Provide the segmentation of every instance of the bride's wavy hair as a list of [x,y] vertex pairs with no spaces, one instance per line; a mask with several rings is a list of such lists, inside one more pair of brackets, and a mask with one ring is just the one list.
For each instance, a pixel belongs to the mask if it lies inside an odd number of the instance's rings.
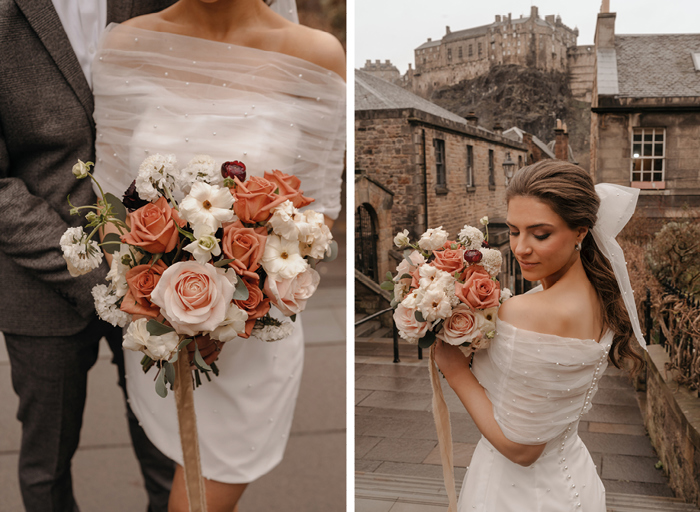
[[589,231],[583,241],[580,253],[581,260],[587,276],[597,292],[601,308],[604,330],[607,325],[614,333],[609,357],[615,367],[620,368],[623,361],[629,358],[634,372],[638,371],[643,364],[643,358],[631,347],[630,342],[635,336],[615,275],[609,262],[597,246],[590,231],[596,223],[600,200],[597,194],[591,177],[583,168],[567,162],[558,160],[544,160],[518,170],[506,190],[506,202],[517,196],[533,197],[546,204],[565,221],[569,228],[588,227]]

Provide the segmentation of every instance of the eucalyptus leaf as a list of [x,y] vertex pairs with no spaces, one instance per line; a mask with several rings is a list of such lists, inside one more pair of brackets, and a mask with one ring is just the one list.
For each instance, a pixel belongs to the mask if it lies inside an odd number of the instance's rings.
[[164,361],[163,366],[164,371],[165,369],[165,375],[166,381],[172,385],[175,381],[175,371],[174,366],[170,362]]
[[414,277],[407,273],[405,273],[401,275],[400,279],[407,279],[405,278],[411,279]]
[[381,289],[390,291],[394,290],[394,285],[393,281],[385,281],[381,283],[380,286]]
[[214,263],[213,265],[218,268],[223,267],[227,265],[235,260],[235,258],[231,258],[229,259],[222,259]]
[[411,267],[416,265],[411,261],[410,256],[414,250],[411,249],[405,249],[403,253],[404,259],[408,262]]
[[123,204],[117,197],[110,193],[106,193],[105,196],[106,202],[111,206],[113,215],[122,222],[126,222],[127,216],[127,211]]
[[293,315],[291,315],[290,318],[292,322],[295,322],[296,320],[297,315],[295,314]]
[[162,258],[164,253],[156,253],[151,261],[150,266],[151,268]]
[[329,262],[333,261],[337,258],[338,254],[338,245],[336,241],[335,240],[331,240],[329,246],[329,248],[330,254],[326,253],[326,255],[321,261],[325,262]]
[[388,281],[393,280],[393,276],[391,272],[389,271],[388,270],[384,279]]
[[243,280],[239,278],[236,283],[235,288],[236,286],[233,296],[233,300],[247,300],[249,297],[249,292]]
[[426,321],[420,311],[416,310],[415,313],[415,317],[418,322],[424,322]]
[[167,326],[157,321],[152,319],[153,320],[149,320],[146,326],[149,333],[154,336],[159,336],[175,331],[172,327]]
[[211,367],[206,363],[202,357],[198,347],[195,342],[195,345],[194,362],[197,368],[203,371],[210,371]]
[[396,309],[399,303],[400,302],[395,299],[392,299],[390,306],[395,309]]
[[196,240],[193,234],[185,230],[175,223],[175,225],[178,229],[179,233],[191,241],[192,241]]
[[167,397],[168,392],[165,380],[165,372],[162,367],[156,379],[155,385],[155,389],[158,395],[163,398]]
[[435,333],[432,331],[427,331],[425,336],[419,339],[418,344],[422,349],[426,349],[430,347],[435,341],[436,337]]
[[113,254],[121,249],[121,242],[120,235],[116,233],[107,233],[104,237],[101,244],[100,244],[104,252],[108,254]]

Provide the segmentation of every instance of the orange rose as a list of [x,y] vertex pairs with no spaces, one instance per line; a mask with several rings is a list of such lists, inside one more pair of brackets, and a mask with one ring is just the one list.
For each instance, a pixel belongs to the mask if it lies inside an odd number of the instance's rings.
[[499,306],[500,290],[498,283],[492,280],[488,272],[481,265],[474,265],[467,268],[463,275],[464,283],[462,284],[458,282],[455,285],[455,293],[460,300],[474,310],[481,310]]
[[464,249],[461,248],[455,249],[448,248],[455,242],[447,242],[444,250],[437,250],[433,252],[434,259],[431,263],[434,267],[452,274],[462,270],[465,264],[464,257]]
[[240,220],[236,222],[228,225],[224,229],[224,234],[222,242],[222,249],[227,258],[232,258],[235,260],[228,264],[235,270],[237,274],[246,276],[258,281],[259,277],[255,272],[260,266],[259,262],[263,255],[267,236],[267,231],[265,227],[254,228],[246,228]]
[[264,178],[256,177],[252,177],[243,184],[237,177],[233,179],[235,184],[231,190],[236,200],[233,207],[235,213],[242,222],[251,224],[268,220],[272,214],[270,210],[285,201],[286,198],[274,193],[278,186]]
[[245,326],[245,335],[240,336],[248,339],[252,331],[256,319],[263,317],[270,310],[270,299],[264,297],[262,290],[258,287],[257,283],[244,277],[242,279],[248,290],[250,296],[245,300],[233,300],[234,303],[248,314],[248,319]]
[[286,174],[278,170],[274,170],[271,172],[265,172],[263,177],[267,180],[277,185],[279,189],[279,195],[285,197],[286,200],[290,200],[296,208],[301,208],[309,204],[315,200],[303,196],[303,192],[299,189],[301,182],[299,178],[295,176]]
[[129,288],[122,301],[120,309],[125,312],[131,314],[137,314],[155,318],[159,315],[160,311],[159,307],[151,303],[151,293],[160,279],[167,267],[163,261],[161,259],[153,265],[147,264],[136,266],[127,271],[125,277]]
[[183,228],[187,223],[180,218],[177,212],[169,206],[165,198],[161,197],[154,203],[149,203],[129,215],[131,231],[121,236],[121,241],[130,245],[136,246],[152,254],[171,252],[175,247],[179,239],[179,235],[176,224]]

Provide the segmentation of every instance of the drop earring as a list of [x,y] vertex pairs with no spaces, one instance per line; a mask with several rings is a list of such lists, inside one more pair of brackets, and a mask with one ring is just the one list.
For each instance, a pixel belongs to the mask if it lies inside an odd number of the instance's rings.
[[582,246],[581,242],[578,242],[576,245],[575,250],[579,252],[581,251],[581,246]]

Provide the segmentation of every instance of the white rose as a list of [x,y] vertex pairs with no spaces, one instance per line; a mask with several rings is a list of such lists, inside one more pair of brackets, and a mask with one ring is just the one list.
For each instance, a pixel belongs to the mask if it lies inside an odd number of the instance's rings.
[[123,348],[130,350],[143,352],[154,360],[168,360],[176,350],[179,343],[179,336],[174,331],[160,336],[153,336],[148,332],[147,327],[148,319],[143,318],[134,321],[129,326],[123,340]]
[[427,333],[428,327],[428,322],[420,322],[415,319],[415,309],[405,307],[403,303],[398,305],[393,316],[400,336],[407,341],[411,343],[415,343]]
[[270,298],[271,302],[286,316],[291,316],[299,313],[305,309],[308,300],[315,292],[320,282],[320,275],[313,269],[309,267],[305,271],[290,279],[283,279],[279,280],[269,277],[265,280],[264,291],[265,295]]
[[409,235],[409,230],[405,229],[396,235],[394,239],[394,244],[400,249],[408,246],[410,242]]
[[512,297],[512,293],[509,288],[503,288],[501,291],[500,298],[500,302],[502,303],[508,299]]
[[299,222],[305,222],[305,216],[295,207],[291,201],[287,200],[272,210],[273,213],[267,223],[272,227],[274,233],[287,240],[294,241],[298,241],[300,236],[300,231]]
[[82,179],[87,177],[89,173],[89,164],[85,163],[78,159],[78,163],[73,166],[72,171],[73,175],[78,179]]
[[425,321],[432,322],[438,319],[443,319],[448,317],[451,313],[452,307],[449,299],[443,290],[435,289],[430,289],[424,294],[417,308],[421,313]]
[[205,264],[211,260],[212,256],[218,256],[222,253],[219,244],[219,240],[214,235],[214,230],[207,224],[195,225],[194,232],[195,241],[183,247],[183,249],[193,254],[196,261],[201,264]]
[[248,314],[233,303],[230,303],[228,307],[224,321],[215,329],[209,333],[211,338],[224,342],[230,342],[238,336],[245,333],[245,325],[248,318]]
[[[403,258],[396,268],[397,272],[396,280],[400,279],[402,275],[410,273],[411,267],[406,259],[407,258]],[[426,260],[420,252],[415,249],[409,256],[410,259],[414,266],[419,266],[425,263]]]
[[440,227],[428,229],[421,237],[421,239],[417,242],[420,248],[427,251],[431,251],[443,247],[448,238],[448,233]]
[[488,225],[489,221],[488,216],[485,216],[480,219],[480,223],[485,226]]

